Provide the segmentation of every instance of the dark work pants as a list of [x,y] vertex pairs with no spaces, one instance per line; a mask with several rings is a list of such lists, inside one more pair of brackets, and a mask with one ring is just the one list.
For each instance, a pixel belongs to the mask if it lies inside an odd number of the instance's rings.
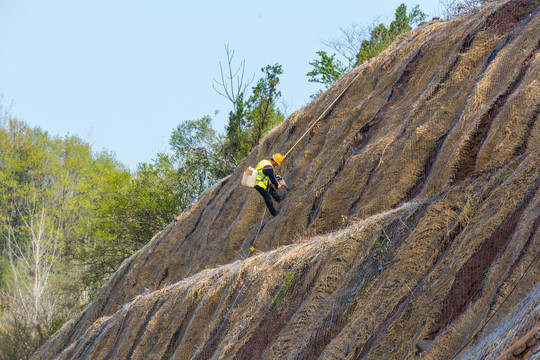
[[254,187],[262,196],[272,216],[276,216],[279,212],[275,209],[272,201],[272,197],[279,203],[281,202],[281,198],[277,193],[275,189],[272,184],[269,183],[267,189],[264,189],[258,185]]

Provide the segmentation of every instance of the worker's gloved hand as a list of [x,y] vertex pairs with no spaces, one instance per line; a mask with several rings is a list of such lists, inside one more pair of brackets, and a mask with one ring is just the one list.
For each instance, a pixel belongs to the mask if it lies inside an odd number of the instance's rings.
[[276,178],[277,179],[280,186],[281,188],[281,186],[285,186],[286,188],[286,184],[284,179],[279,175],[277,175]]
[[278,187],[278,188],[282,186],[282,177],[279,175],[277,175],[275,176],[279,186]]

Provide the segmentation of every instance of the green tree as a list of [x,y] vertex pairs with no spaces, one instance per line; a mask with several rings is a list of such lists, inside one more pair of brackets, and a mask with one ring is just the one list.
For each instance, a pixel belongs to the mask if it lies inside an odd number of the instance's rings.
[[170,138],[169,144],[174,154],[173,157],[177,164],[177,168],[179,175],[188,174],[191,180],[189,180],[190,186],[197,195],[203,191],[216,181],[216,172],[214,169],[218,167],[220,159],[217,155],[217,150],[221,145],[220,138],[212,126],[212,120],[210,116],[205,116],[200,119],[184,121],[173,132]]
[[241,160],[257,145],[260,140],[270,129],[284,120],[284,114],[278,109],[277,102],[281,96],[281,92],[277,88],[279,84],[279,77],[283,72],[282,66],[278,64],[265,66],[260,70],[265,74],[252,89],[253,93],[248,98],[247,89],[254,77],[249,81],[244,81],[245,69],[245,61],[241,61],[240,65],[236,67],[232,64],[235,51],[226,46],[227,66],[225,71],[220,61],[221,81],[214,80],[213,86],[216,92],[229,100],[234,107],[229,114],[229,119],[225,129],[225,138],[218,137],[217,146],[209,146],[222,160],[213,164],[213,174],[219,178],[230,174]]
[[172,155],[158,154],[153,162],[140,164],[132,174],[108,153],[93,153],[89,144],[74,136],[52,137],[38,128],[31,128],[23,122],[12,117],[0,118],[0,305],[0,352],[2,358],[18,359],[26,358],[83,305],[87,303],[124,260],[138,250],[167,225],[208,187],[231,170],[225,166],[220,153],[223,149],[223,137],[217,135],[211,124],[211,118],[207,116],[201,119],[184,122],[173,131],[170,141]]
[[243,94],[241,94],[238,99],[237,105],[235,111],[231,111],[229,114],[229,120],[225,130],[225,136],[226,138],[223,145],[223,154],[226,159],[236,166],[240,160],[241,160],[249,153],[251,145],[248,140],[249,134],[247,116],[246,102],[244,101]]
[[398,35],[412,29],[412,26],[425,19],[426,15],[420,10],[418,5],[415,6],[409,14],[407,14],[407,8],[405,4],[401,4],[396,10],[395,14],[395,18],[390,24],[388,28],[382,23],[378,25],[371,31],[369,40],[362,41],[359,52],[358,53],[356,65],[363,63],[366,60],[377,55],[390,45]]
[[171,154],[160,154],[150,163],[140,163],[135,173],[118,172],[107,177],[102,183],[105,190],[96,202],[95,214],[88,226],[91,231],[85,243],[78,253],[81,262],[87,267],[83,277],[84,286],[94,292],[113,274],[121,263],[148,242],[154,235],[165,227],[205,190],[219,179],[232,171],[227,162],[222,158],[223,140],[212,127],[212,120],[210,116],[205,116],[200,119],[184,121],[172,131],[169,143]]
[[279,77],[283,72],[281,64],[268,65],[260,70],[265,74],[253,88],[253,92],[248,101],[247,127],[249,143],[249,148],[248,153],[255,147],[266,133],[284,120],[284,116],[277,106],[277,102],[281,96],[281,92],[277,90],[280,81]]
[[71,284],[80,284],[80,272],[70,270],[81,266],[76,256],[78,250],[91,236],[91,228],[88,223],[95,213],[96,200],[103,196],[103,180],[111,173],[124,170],[108,153],[93,154],[88,144],[75,136],[53,137],[38,128],[31,128],[23,122],[11,116],[4,116],[0,121],[0,253],[2,267],[2,283],[0,291],[0,300],[3,304],[0,316],[0,352],[7,358],[26,358],[67,319],[79,310],[78,306],[87,301],[80,291],[77,296],[72,296],[73,286],[63,279],[69,278]]
[[[347,60],[349,66],[344,66],[340,60],[336,58],[336,54],[330,56],[324,51],[318,51],[317,55],[321,58],[309,63],[314,69],[307,73],[310,82],[315,82],[323,84],[327,87],[331,85],[352,68],[361,64],[369,58],[376,56],[391,44],[399,34],[411,30],[412,26],[425,19],[426,15],[420,10],[417,4],[408,15],[406,4],[402,4],[396,9],[395,18],[388,27],[381,23],[366,31],[361,31],[358,25],[353,24],[350,29],[341,29],[343,37],[323,43],[336,51]],[[366,39],[366,33],[370,35]]]
[[316,53],[320,56],[320,60],[316,60],[309,63],[314,69],[306,74],[309,78],[309,82],[314,82],[324,84],[327,88],[340,78],[348,69],[342,65],[341,61],[335,58],[336,54],[330,56],[324,51],[319,51]]
[[252,94],[245,102],[243,93],[239,96],[235,110],[230,112],[229,119],[226,129],[226,135],[223,141],[221,154],[226,158],[231,158],[235,160],[230,163],[233,170],[244,157],[246,157],[268,131],[283,121],[285,117],[278,107],[277,103],[281,96],[281,92],[277,89],[280,81],[279,76],[283,73],[282,66],[278,64],[275,64],[260,68],[264,75],[252,89]]
[[103,183],[104,190],[96,203],[95,214],[87,226],[92,230],[78,252],[79,259],[86,267],[83,278],[84,285],[89,289],[94,292],[115,272],[120,264],[149,241],[153,235],[162,230],[192,199],[186,196],[176,176],[170,157],[165,155],[159,155],[153,163],[143,163],[139,165],[135,173],[131,174],[127,171],[110,174]]

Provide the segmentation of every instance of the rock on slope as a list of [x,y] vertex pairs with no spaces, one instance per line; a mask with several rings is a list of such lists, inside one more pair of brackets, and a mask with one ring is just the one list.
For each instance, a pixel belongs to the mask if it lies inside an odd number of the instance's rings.
[[[540,122],[540,19],[538,1],[494,3],[471,15],[447,22],[433,21],[403,35],[382,54],[347,74],[334,86],[269,133],[234,173],[204,193],[202,198],[122,265],[88,308],[69,322],[34,355],[33,359],[406,359],[418,356],[423,359],[478,358],[486,359],[539,356],[538,327],[540,316],[540,273],[538,256],[540,249]],[[270,218],[258,193],[239,185],[242,169],[277,151],[285,153],[344,89],[343,95],[289,154],[279,170],[291,188],[278,217]],[[419,354],[418,343],[426,350]]]

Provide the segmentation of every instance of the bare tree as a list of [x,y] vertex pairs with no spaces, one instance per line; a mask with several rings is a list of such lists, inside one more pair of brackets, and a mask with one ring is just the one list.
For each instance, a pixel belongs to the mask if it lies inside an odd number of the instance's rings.
[[469,13],[480,7],[485,5],[491,2],[498,1],[496,0],[440,0],[440,3],[443,7],[443,11],[444,17],[448,19],[461,15]]
[[214,80],[213,87],[216,92],[232,102],[235,114],[237,111],[237,106],[240,96],[244,94],[248,86],[253,82],[255,75],[248,82],[244,82],[245,68],[245,60],[241,61],[237,69],[233,71],[233,66],[232,64],[234,56],[234,50],[230,50],[228,43],[225,48],[227,59],[227,72],[224,71],[222,63],[220,62],[221,81]]
[[26,335],[20,335],[19,340],[29,335],[28,351],[33,351],[30,342],[36,347],[44,341],[50,334],[50,325],[58,315],[58,302],[53,294],[50,280],[60,255],[59,239],[62,220],[62,216],[53,216],[53,211],[47,208],[46,204],[39,204],[35,189],[30,198],[24,205],[24,209],[17,209],[24,229],[29,236],[27,241],[15,238],[17,232],[12,224],[8,224],[5,236],[9,261],[11,268],[12,282],[9,290],[2,290],[2,296],[6,304],[0,320],[0,325],[11,327],[13,332],[26,332]]
[[348,28],[340,27],[341,35],[333,38],[327,41],[322,41],[323,45],[327,46],[335,51],[348,61],[348,69],[352,69],[355,65],[357,60],[357,56],[363,41],[369,38],[372,27],[361,27],[357,24],[351,24]]

